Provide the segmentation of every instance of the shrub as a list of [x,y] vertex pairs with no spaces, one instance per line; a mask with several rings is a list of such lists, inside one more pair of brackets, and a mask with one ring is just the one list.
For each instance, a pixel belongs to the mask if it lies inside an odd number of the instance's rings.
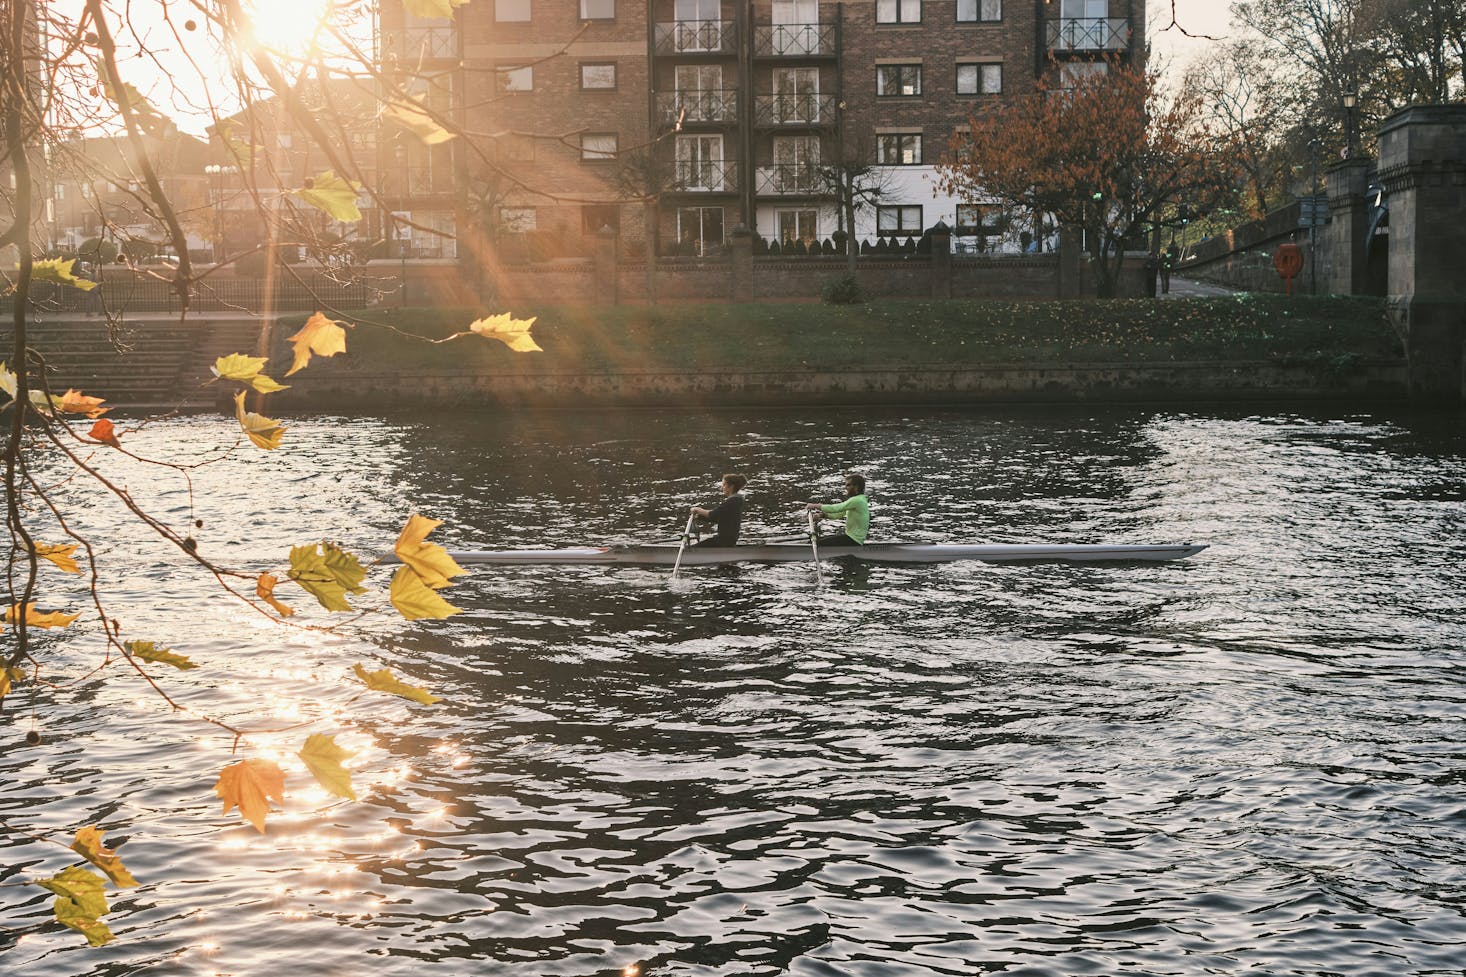
[[865,299],[865,292],[856,276],[847,274],[829,280],[822,285],[821,298],[826,304],[845,305],[862,303]]

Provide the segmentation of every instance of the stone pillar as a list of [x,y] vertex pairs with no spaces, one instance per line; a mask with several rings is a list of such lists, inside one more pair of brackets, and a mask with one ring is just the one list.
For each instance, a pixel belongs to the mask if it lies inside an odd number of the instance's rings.
[[597,233],[593,259],[594,265],[593,275],[595,291],[594,299],[606,301],[614,305],[619,304],[617,237],[616,230],[607,225],[602,227]]
[[[1368,231],[1369,209],[1364,195],[1373,164],[1371,160],[1351,158],[1328,169],[1325,176],[1329,210],[1329,223],[1318,226],[1318,253],[1308,257],[1319,264],[1317,270],[1319,284],[1323,292],[1345,295],[1364,294],[1367,290],[1367,270],[1365,256],[1365,236]],[[1309,277],[1306,270],[1301,278]]]
[[740,223],[729,232],[729,241],[731,258],[730,265],[729,298],[733,301],[755,301],[753,289],[753,232],[745,225]]
[[930,231],[931,262],[930,267],[930,294],[932,299],[950,299],[952,295],[951,229],[944,222],[940,221]]
[[1063,225],[1059,230],[1058,297],[1063,299],[1081,298],[1083,285],[1082,280],[1083,256],[1082,245],[1082,230],[1078,225]]
[[1406,341],[1411,402],[1458,405],[1466,401],[1466,277],[1461,264],[1466,251],[1466,105],[1432,105],[1407,108],[1388,118],[1379,131],[1379,177],[1385,189],[1390,223],[1388,290],[1392,314]]

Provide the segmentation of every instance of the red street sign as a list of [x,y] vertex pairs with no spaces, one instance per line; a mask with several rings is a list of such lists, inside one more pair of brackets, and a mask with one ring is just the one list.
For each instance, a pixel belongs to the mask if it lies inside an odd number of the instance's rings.
[[1278,273],[1286,282],[1288,295],[1292,295],[1292,282],[1302,270],[1304,262],[1304,256],[1297,244],[1285,243],[1278,247],[1273,257],[1273,265]]

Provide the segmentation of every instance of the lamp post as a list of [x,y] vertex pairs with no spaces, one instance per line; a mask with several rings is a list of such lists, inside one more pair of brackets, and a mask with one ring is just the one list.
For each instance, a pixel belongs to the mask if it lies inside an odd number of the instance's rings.
[[211,181],[212,205],[214,224],[213,258],[216,265],[222,260],[223,248],[223,226],[222,215],[223,193],[223,176],[227,167],[217,164],[207,164],[204,169]]
[[1316,137],[1309,142],[1312,166],[1312,198],[1310,208],[1309,237],[1309,250],[1308,261],[1310,273],[1310,294],[1317,295],[1317,239],[1319,191],[1319,179],[1318,168],[1319,162],[1320,140]]
[[1355,139],[1355,114],[1358,102],[1358,93],[1350,92],[1343,95],[1342,100],[1345,116],[1345,131],[1346,141],[1343,154],[1346,159],[1350,158],[1354,155]]

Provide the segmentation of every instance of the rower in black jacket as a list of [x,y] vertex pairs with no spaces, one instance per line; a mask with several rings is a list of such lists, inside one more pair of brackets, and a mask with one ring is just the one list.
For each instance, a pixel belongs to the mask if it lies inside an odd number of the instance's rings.
[[700,521],[712,523],[716,528],[716,535],[695,545],[699,547],[731,547],[736,545],[739,537],[744,499],[741,491],[748,480],[741,474],[725,474],[721,480],[722,501],[712,509],[692,506],[691,511]]

